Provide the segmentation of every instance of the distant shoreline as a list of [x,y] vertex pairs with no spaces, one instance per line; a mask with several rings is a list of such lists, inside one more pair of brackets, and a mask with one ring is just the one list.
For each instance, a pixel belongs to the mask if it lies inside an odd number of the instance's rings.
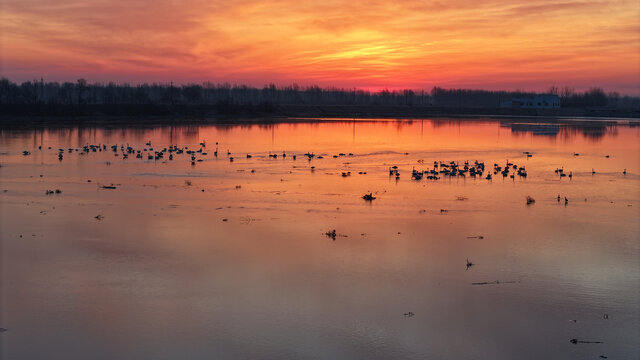
[[0,105],[0,126],[33,125],[37,124],[48,125],[78,124],[91,125],[120,125],[133,122],[140,125],[151,124],[181,124],[208,123],[213,124],[236,123],[270,123],[333,120],[401,119],[451,118],[486,119],[524,118],[541,122],[590,118],[596,121],[633,121],[640,118],[640,112],[596,108],[526,109],[494,108],[464,108],[413,106],[355,105],[278,105],[268,109],[263,109],[258,106],[240,105],[222,110],[213,105],[189,105],[125,104],[103,105],[5,105]]

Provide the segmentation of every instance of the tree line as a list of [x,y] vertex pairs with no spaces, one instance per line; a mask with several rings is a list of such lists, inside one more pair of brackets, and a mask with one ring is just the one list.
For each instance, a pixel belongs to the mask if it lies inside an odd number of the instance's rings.
[[[17,83],[3,77],[0,81],[0,104],[97,105],[133,104],[150,105],[215,105],[219,107],[232,106],[259,106],[267,109],[271,106],[282,105],[364,105],[419,106],[462,108],[498,108],[501,102],[517,98],[532,97],[539,93],[519,91],[499,91],[434,88],[430,90],[413,90],[409,89],[373,91],[332,87],[306,86],[293,85],[280,87],[273,84],[268,84],[261,88],[225,83],[212,83],[176,85],[172,83],[139,84],[135,85],[114,83],[89,83],[84,79],[80,79],[75,82],[46,82],[42,79]],[[602,88],[594,88],[581,92],[567,87],[563,88],[552,87],[544,94],[554,94],[560,97],[562,107],[580,108],[595,107],[608,107],[622,109],[640,109],[640,98],[612,92],[606,93]]]

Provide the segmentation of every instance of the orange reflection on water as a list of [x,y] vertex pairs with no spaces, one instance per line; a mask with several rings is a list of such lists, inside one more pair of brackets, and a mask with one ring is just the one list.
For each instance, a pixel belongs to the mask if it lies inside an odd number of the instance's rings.
[[[519,120],[453,120],[346,121],[138,128],[78,128],[25,131],[5,129],[0,132],[0,178],[4,192],[0,194],[4,309],[2,326],[12,329],[1,350],[8,358],[29,353],[34,344],[56,359],[102,350],[112,358],[165,357],[181,353],[197,359],[213,355],[232,358],[293,353],[327,358],[384,357],[407,353],[407,358],[443,357],[474,358],[478,347],[464,345],[516,338],[496,351],[491,345],[481,349],[492,357],[515,358],[524,351],[539,357],[572,357],[575,350],[569,342],[575,330],[564,325],[573,318],[595,339],[605,339],[609,356],[634,357],[638,332],[638,233],[637,210],[640,205],[638,128],[622,123],[567,123],[532,124]],[[488,170],[508,160],[527,169],[528,177],[502,178],[443,177],[439,181],[410,180],[411,169],[429,170],[435,161],[477,161],[484,161]],[[126,144],[142,150],[148,140],[156,150],[174,144],[196,150],[205,140],[207,155],[195,154],[202,161],[192,165],[188,155],[175,155],[174,160],[123,159],[119,147],[115,156],[109,145]],[[65,150],[62,162],[57,159],[58,149],[88,144],[107,144],[107,151],[86,153]],[[562,179],[553,171],[561,166],[574,177]],[[388,167],[398,165],[401,179],[389,176]],[[360,198],[366,192],[374,192],[376,199],[369,203]],[[44,195],[44,189],[62,189],[59,195]],[[503,283],[476,287],[471,283],[498,281]],[[100,189],[96,184],[113,184],[118,189]],[[334,241],[324,233],[333,229],[338,233]],[[536,203],[526,206],[526,195],[535,197]],[[556,200],[557,195],[570,199],[567,205]],[[402,315],[409,310],[417,315],[409,320]],[[306,160],[305,152],[315,152],[314,160]],[[466,270],[467,257],[476,265]],[[600,321],[604,312],[611,315],[607,321]],[[212,155],[218,141],[218,157]]]

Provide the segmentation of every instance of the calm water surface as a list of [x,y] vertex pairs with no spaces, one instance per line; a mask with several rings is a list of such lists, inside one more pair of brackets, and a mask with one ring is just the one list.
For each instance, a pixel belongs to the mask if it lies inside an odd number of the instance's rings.
[[[640,222],[640,127],[628,122],[531,124],[521,120],[338,121],[264,124],[134,127],[0,128],[1,321],[0,354],[1,359],[591,359],[637,359],[640,355]],[[434,161],[467,161],[484,161],[488,170],[508,162],[527,167],[528,177],[502,178],[443,177],[439,180],[411,180],[411,169],[430,170]],[[207,156],[197,152],[194,166],[188,154],[174,155],[174,160],[148,160],[144,148],[158,150],[173,145],[198,150],[205,141]],[[143,151],[144,159],[122,158],[121,144]],[[74,149],[89,144],[107,144],[107,150],[82,154]],[[389,166],[399,166],[400,178],[389,177]],[[563,167],[573,177],[559,177],[553,170]],[[370,203],[360,198],[368,191],[378,197]],[[309,152],[325,158],[309,160],[302,154]],[[603,342],[571,344],[570,339]],[[324,233],[336,229],[335,241]],[[525,196],[534,197],[535,203],[527,206]],[[64,149],[63,160],[58,160],[58,148]],[[45,191],[57,189],[62,193],[45,195]]]

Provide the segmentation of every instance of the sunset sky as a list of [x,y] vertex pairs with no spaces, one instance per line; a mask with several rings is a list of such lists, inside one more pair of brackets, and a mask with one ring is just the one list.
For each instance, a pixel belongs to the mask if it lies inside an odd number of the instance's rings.
[[523,2],[502,0],[388,1],[327,0],[314,2],[286,0],[244,0],[240,1],[196,0],[4,0],[0,10],[0,75],[17,82],[43,77],[48,81],[71,81],[83,77],[90,81],[201,83],[205,81],[240,83],[260,87],[268,83],[352,87],[374,90],[385,88],[430,88],[434,86],[497,89],[545,90],[552,85],[573,87],[580,90],[595,86],[627,94],[640,95],[640,4],[639,0],[569,1],[534,0]]

